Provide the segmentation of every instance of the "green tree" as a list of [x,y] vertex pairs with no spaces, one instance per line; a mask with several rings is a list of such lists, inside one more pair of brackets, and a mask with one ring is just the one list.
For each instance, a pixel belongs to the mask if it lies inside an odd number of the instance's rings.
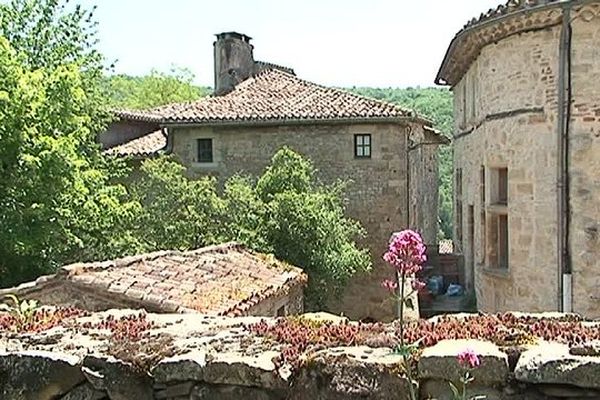
[[15,0],[0,7],[0,284],[6,285],[33,278],[66,262],[115,255],[132,246],[134,239],[115,222],[133,219],[139,207],[127,201],[125,187],[110,184],[112,176],[123,172],[120,166],[102,157],[95,138],[107,121],[99,78],[102,74],[101,58],[93,48],[93,39],[90,32],[95,27],[91,14],[76,7],[68,11],[58,0]]
[[357,247],[355,240],[365,237],[365,232],[359,223],[345,216],[344,197],[344,182],[333,185],[322,185],[318,183],[312,163],[290,149],[285,147],[273,156],[271,164],[265,171],[256,184],[256,192],[267,210],[267,219],[264,223],[267,243],[277,257],[304,268],[309,276],[309,286],[307,290],[308,307],[314,309],[318,309],[324,306],[327,299],[337,295],[355,273],[369,270],[371,265],[368,251]]
[[146,109],[171,103],[190,101],[196,100],[208,94],[209,88],[193,85],[194,75],[190,70],[173,66],[167,74],[153,69],[149,75],[137,77],[125,75],[116,75],[106,78],[105,84],[110,94],[111,106],[119,108]]
[[270,165],[256,181],[249,177],[235,176],[225,181],[221,196],[217,194],[214,178],[195,180],[187,177],[185,168],[166,157],[143,162],[141,179],[134,186],[133,193],[144,208],[132,230],[139,233],[139,240],[145,250],[164,248],[194,248],[226,241],[238,241],[260,252],[272,253],[278,258],[303,268],[309,274],[309,285],[307,293],[307,307],[311,309],[322,308],[327,299],[339,293],[354,273],[370,269],[370,259],[367,251],[358,247],[355,240],[364,237],[364,231],[357,222],[344,216],[343,184],[329,186],[318,183],[311,163],[288,148],[284,148],[275,154]]
[[[419,114],[428,118],[433,122],[435,127],[444,133],[447,137],[451,137],[453,126],[453,115],[452,92],[442,88],[410,88],[402,89],[361,87],[348,89],[355,93],[390,102],[415,110]],[[438,214],[441,237],[452,238],[452,185],[453,157],[452,146],[441,146],[439,153],[439,203]]]
[[206,177],[199,179],[190,179],[185,176],[185,168],[168,157],[162,157],[155,159],[147,159],[142,163],[140,179],[132,184],[132,197],[135,202],[143,205],[142,212],[138,214],[132,230],[137,233],[138,240],[143,250],[148,251],[162,249],[184,249],[197,248],[222,241],[223,237],[221,233],[222,227],[220,220],[224,211],[224,203],[217,193],[215,179]]

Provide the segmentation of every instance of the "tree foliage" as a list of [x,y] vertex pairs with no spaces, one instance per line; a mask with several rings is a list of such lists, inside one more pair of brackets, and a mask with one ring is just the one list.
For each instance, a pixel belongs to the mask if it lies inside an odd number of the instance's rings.
[[344,216],[343,185],[326,186],[318,183],[311,163],[290,149],[284,148],[275,154],[270,165],[257,180],[247,177],[235,176],[225,181],[221,195],[216,188],[216,182],[213,178],[191,179],[186,176],[184,167],[167,158],[143,161],[142,175],[133,192],[136,198],[143,206],[143,210],[132,231],[139,232],[139,241],[145,250],[164,248],[194,248],[227,241],[241,242],[258,251],[274,254],[278,258],[305,269],[310,278],[307,296],[308,307],[316,309],[323,306],[327,298],[337,295],[352,275],[359,271],[367,271],[371,266],[368,252],[357,247],[355,240],[364,236],[364,231],[357,222]]
[[113,107],[137,109],[146,109],[171,103],[190,101],[196,100],[209,93],[209,88],[197,86],[193,84],[194,74],[188,69],[173,66],[168,73],[152,70],[150,74],[145,76],[114,75],[106,78],[105,84],[110,96],[110,102]]
[[0,6],[0,282],[10,284],[34,277],[67,261],[82,260],[119,253],[119,248],[128,246],[118,230],[106,237],[106,229],[115,227],[115,221],[126,220],[136,206],[126,201],[125,187],[110,184],[111,177],[119,171],[118,166],[104,159],[94,139],[107,120],[98,79],[102,72],[99,55],[91,48],[93,40],[87,33],[94,27],[90,14],[78,8],[67,10],[56,1],[50,0],[29,1],[14,0],[8,4]]
[[[453,115],[452,94],[449,90],[440,88],[415,88],[397,89],[371,88],[364,87],[349,89],[359,94],[394,103],[414,110],[421,115],[430,119],[436,128],[443,132],[446,136],[451,137],[453,125]],[[440,224],[440,235],[446,238],[452,238],[452,171],[453,155],[451,146],[441,146],[439,154],[439,201],[438,216]]]

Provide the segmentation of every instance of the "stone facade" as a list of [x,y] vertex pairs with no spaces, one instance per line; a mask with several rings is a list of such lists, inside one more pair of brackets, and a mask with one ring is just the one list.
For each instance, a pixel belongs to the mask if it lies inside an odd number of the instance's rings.
[[[346,291],[343,301],[332,302],[330,310],[343,313],[353,318],[388,318],[393,315],[393,305],[379,283],[392,272],[381,260],[391,234],[409,226],[422,232],[426,243],[435,245],[437,229],[437,143],[427,143],[422,124],[368,123],[333,123],[327,124],[293,124],[270,126],[251,126],[173,127],[168,129],[172,139],[172,152],[195,175],[213,175],[223,180],[240,172],[256,176],[262,173],[272,157],[282,146],[287,146],[312,160],[320,179],[327,184],[341,179],[351,181],[346,190],[348,215],[360,221],[369,234],[364,243],[373,255],[374,270],[371,274],[357,277]],[[355,158],[354,153],[354,134],[371,134],[371,158]],[[210,138],[213,144],[213,163],[196,163],[197,139]]]
[[[571,34],[570,69],[571,95],[568,140],[568,249],[572,271],[572,296],[561,293],[562,274],[558,265],[558,181],[559,57],[562,11],[555,3],[513,18],[528,18],[529,23],[511,24],[510,16],[493,26],[488,24],[477,33],[466,32],[455,40],[457,48],[467,42],[485,41],[490,30],[496,29],[495,41],[481,47],[479,54],[454,82],[453,72],[445,71],[455,95],[454,169],[455,173],[455,247],[465,255],[466,281],[474,283],[479,309],[489,312],[512,310],[538,311],[567,309],[571,302],[573,311],[592,317],[600,317],[600,276],[597,269],[600,258],[600,95],[600,4],[596,2],[563,2],[566,8],[572,6],[570,20]],[[548,20],[548,26],[527,28]],[[505,222],[507,235],[502,234]]]

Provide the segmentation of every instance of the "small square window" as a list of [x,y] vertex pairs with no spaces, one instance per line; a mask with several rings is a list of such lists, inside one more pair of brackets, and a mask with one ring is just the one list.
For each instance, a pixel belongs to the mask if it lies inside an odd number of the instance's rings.
[[355,154],[355,158],[371,158],[371,134],[354,134]]
[[197,139],[197,162],[202,163],[213,163],[213,154],[212,139],[208,138],[204,138],[202,139]]

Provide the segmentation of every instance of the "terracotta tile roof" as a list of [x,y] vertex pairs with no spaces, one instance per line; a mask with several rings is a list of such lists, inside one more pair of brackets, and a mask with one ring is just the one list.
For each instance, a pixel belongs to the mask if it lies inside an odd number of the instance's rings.
[[[56,275],[39,279],[39,284],[56,283],[57,280],[64,280],[84,290],[108,295],[125,300],[149,309],[167,312],[199,312],[211,315],[245,315],[249,309],[268,298],[288,292],[293,287],[306,284],[307,277],[300,269],[276,260],[271,256],[255,253],[239,244],[228,243],[223,245],[211,246],[191,251],[162,251],[123,258],[111,261],[67,265],[60,269]],[[32,284],[25,284],[26,290],[32,290]]]
[[340,89],[330,88],[306,81],[277,69],[268,69],[237,85],[234,90],[225,95],[206,97],[194,102],[171,104],[143,112],[129,111],[120,115],[140,119],[161,116],[161,123],[221,123],[225,122],[290,121],[311,121],[344,120],[418,118],[414,112],[393,104],[358,95]]
[[151,110],[139,110],[117,109],[112,109],[111,112],[117,117],[121,119],[137,121],[154,122],[161,122],[162,116],[158,114],[154,114]]
[[104,153],[109,155],[124,156],[139,156],[144,157],[157,154],[161,151],[165,150],[167,143],[167,136],[160,130],[155,131],[132,140],[105,150]]
[[291,68],[272,63],[268,62],[260,61],[255,61],[255,69],[257,73],[269,69],[277,69],[292,75],[295,75],[295,71]]
[[574,0],[509,0],[471,20],[458,32],[451,42],[435,80],[436,84],[446,84],[454,86],[462,77],[484,46],[497,42],[509,36],[526,31],[539,29],[559,23],[561,17],[560,12],[546,12],[551,8],[557,8]]

